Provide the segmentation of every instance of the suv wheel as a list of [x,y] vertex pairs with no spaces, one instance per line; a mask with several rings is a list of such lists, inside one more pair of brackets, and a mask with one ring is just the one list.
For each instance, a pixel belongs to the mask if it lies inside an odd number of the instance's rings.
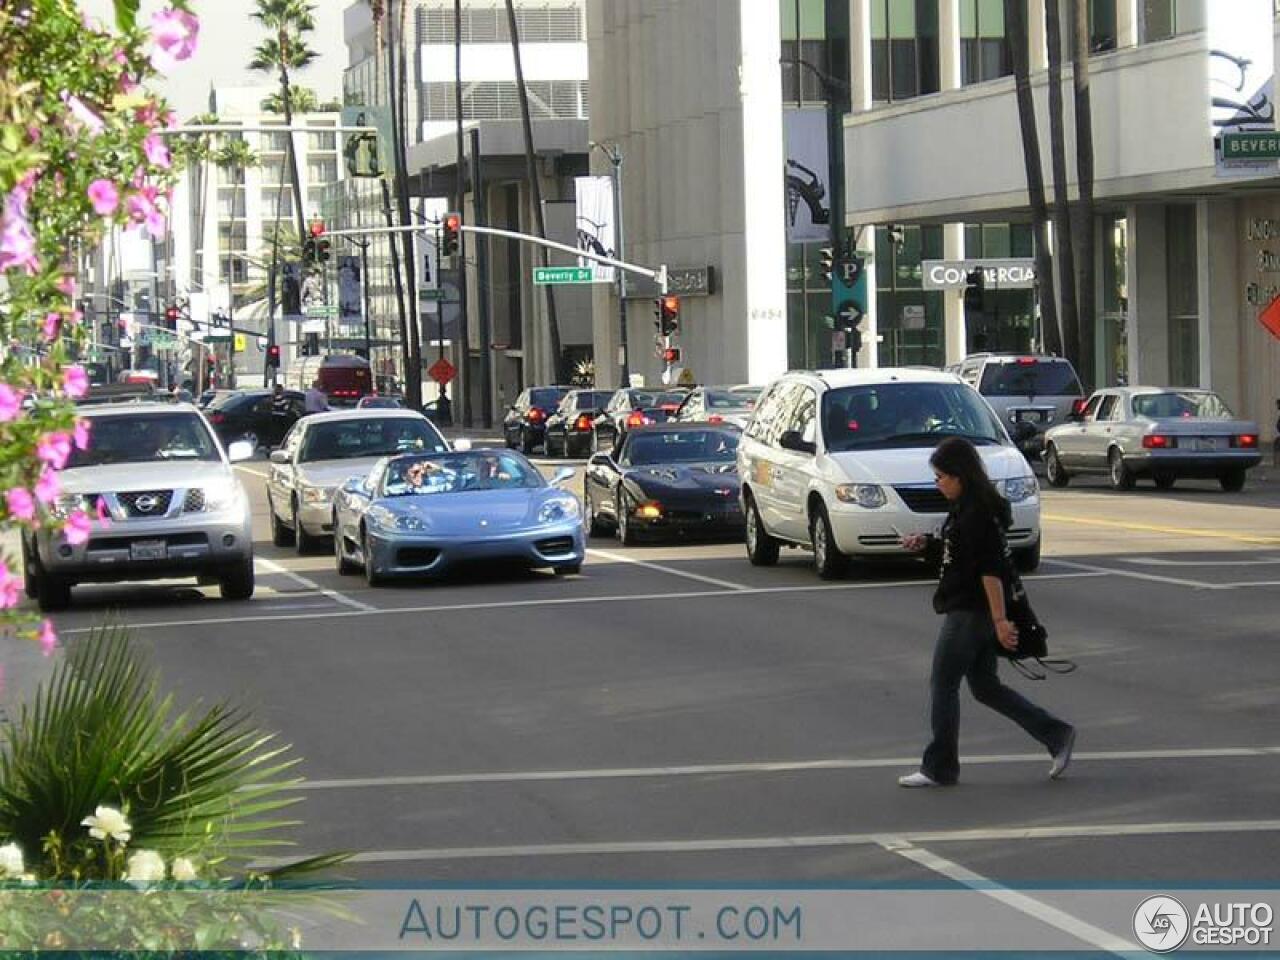
[[70,607],[71,597],[71,583],[61,578],[50,575],[41,570],[35,574],[35,598],[40,611],[45,613],[62,611]]
[[1019,571],[1025,573],[1033,572],[1040,566],[1042,541],[1038,540],[1033,546],[1015,551],[1014,556],[1014,563]]
[[288,547],[294,545],[294,533],[282,522],[268,497],[268,504],[273,545],[277,547]]
[[1063,466],[1055,446],[1051,444],[1046,449],[1044,456],[1045,462],[1046,478],[1051,487],[1064,488],[1070,483],[1070,476]]
[[816,572],[820,578],[826,580],[837,579],[847,571],[848,557],[840,551],[836,543],[825,506],[819,504],[813,510],[810,520],[810,536],[814,554]]
[[224,571],[218,579],[220,595],[224,600],[246,600],[252,597],[255,587],[255,580],[253,560],[251,554]]
[[745,539],[748,558],[751,564],[757,566],[771,566],[776,564],[779,558],[780,542],[766,532],[753,498],[748,492],[745,498]]
[[1124,463],[1122,455],[1118,449],[1113,448],[1108,455],[1109,473],[1111,483],[1114,489],[1121,491],[1131,490],[1135,484],[1134,475]]

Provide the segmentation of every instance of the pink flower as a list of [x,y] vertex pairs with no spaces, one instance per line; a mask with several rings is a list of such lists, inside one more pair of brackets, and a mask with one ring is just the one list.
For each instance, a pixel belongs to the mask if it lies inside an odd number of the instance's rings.
[[160,118],[156,107],[153,103],[148,103],[135,109],[135,120],[140,124],[149,127],[153,127],[157,125]]
[[22,578],[16,576],[4,565],[0,565],[0,609],[8,609],[17,605],[23,592]]
[[67,543],[74,546],[86,543],[90,537],[92,526],[90,517],[82,510],[76,510],[70,515],[63,528],[63,532]]
[[57,473],[45,466],[34,488],[36,499],[42,504],[49,504],[54,502],[59,496],[61,489]]
[[32,521],[35,516],[35,499],[29,491],[21,487],[11,488],[6,493],[6,500],[8,511],[11,517],[25,521]]
[[45,618],[42,623],[41,630],[37,638],[43,655],[47,657],[51,656],[57,645],[57,635],[50,620]]
[[61,97],[62,100],[79,126],[88,129],[93,137],[101,134],[105,128],[105,124],[101,118],[91,110],[76,96],[63,90]]
[[149,162],[155,166],[167,169],[172,164],[169,151],[159,134],[151,133],[144,139],[143,148]]
[[76,449],[83,450],[88,450],[90,439],[91,422],[85,419],[81,419],[76,421],[73,432],[73,442]]
[[36,273],[39,265],[35,247],[35,238],[27,218],[26,204],[30,188],[20,184],[15,187],[6,200],[3,215],[0,219],[0,271],[19,267],[29,274]]
[[37,458],[57,470],[63,469],[72,451],[71,436],[64,432],[55,432],[44,435],[37,444]]
[[151,62],[158,72],[167,73],[173,70],[179,62],[189,59],[195,51],[199,24],[198,17],[188,12],[175,9],[168,9],[155,12],[151,18],[152,36],[155,46],[151,54]]
[[0,422],[10,422],[17,418],[21,412],[23,394],[15,390],[7,384],[0,383]]
[[109,216],[115,213],[119,203],[119,193],[114,183],[106,179],[97,179],[88,187],[88,196],[93,205],[95,212],[101,216]]
[[78,365],[70,365],[63,368],[63,392],[70,398],[81,398],[88,392],[89,384],[88,376],[84,368]]
[[58,290],[69,298],[74,298],[77,288],[77,283],[73,274],[64,274],[59,279],[56,284]]
[[95,515],[100,524],[106,526],[110,524],[110,515],[104,497],[97,497],[95,503]]
[[43,323],[43,333],[46,340],[51,341],[55,339],[58,335],[62,320],[61,315],[56,312],[48,312],[45,317]]
[[137,192],[130,195],[126,202],[131,219],[136,223],[141,223],[154,239],[161,239],[165,236],[167,228],[166,218],[163,212],[155,203],[157,192],[154,187],[144,186]]

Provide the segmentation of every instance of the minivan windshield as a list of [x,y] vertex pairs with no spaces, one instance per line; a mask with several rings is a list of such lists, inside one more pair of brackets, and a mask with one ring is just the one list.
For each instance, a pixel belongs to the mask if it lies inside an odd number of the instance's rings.
[[895,382],[833,389],[824,394],[822,405],[822,428],[827,447],[831,452],[934,446],[947,436],[962,436],[979,445],[1004,444],[1007,438],[995,415],[972,389],[963,384],[939,382],[909,383]]
[[990,362],[985,366],[978,390],[982,395],[996,397],[1023,396],[1081,396],[1083,392],[1079,381],[1070,363],[1065,360],[1026,358],[1005,362]]

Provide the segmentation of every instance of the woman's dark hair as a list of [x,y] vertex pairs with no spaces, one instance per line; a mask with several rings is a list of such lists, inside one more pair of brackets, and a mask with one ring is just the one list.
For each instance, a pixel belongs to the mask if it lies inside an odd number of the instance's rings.
[[988,476],[981,458],[972,442],[962,437],[954,436],[945,439],[937,446],[930,458],[930,463],[936,470],[959,479],[963,488],[962,501],[973,503],[998,518],[1003,526],[1008,527],[1012,521],[1010,505],[996,488]]

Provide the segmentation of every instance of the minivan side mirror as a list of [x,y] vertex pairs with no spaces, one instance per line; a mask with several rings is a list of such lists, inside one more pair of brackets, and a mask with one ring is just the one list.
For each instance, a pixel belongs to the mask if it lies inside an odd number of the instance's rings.
[[804,440],[800,432],[795,430],[788,430],[783,433],[779,439],[779,445],[784,449],[801,453],[812,454],[816,453],[816,443]]

